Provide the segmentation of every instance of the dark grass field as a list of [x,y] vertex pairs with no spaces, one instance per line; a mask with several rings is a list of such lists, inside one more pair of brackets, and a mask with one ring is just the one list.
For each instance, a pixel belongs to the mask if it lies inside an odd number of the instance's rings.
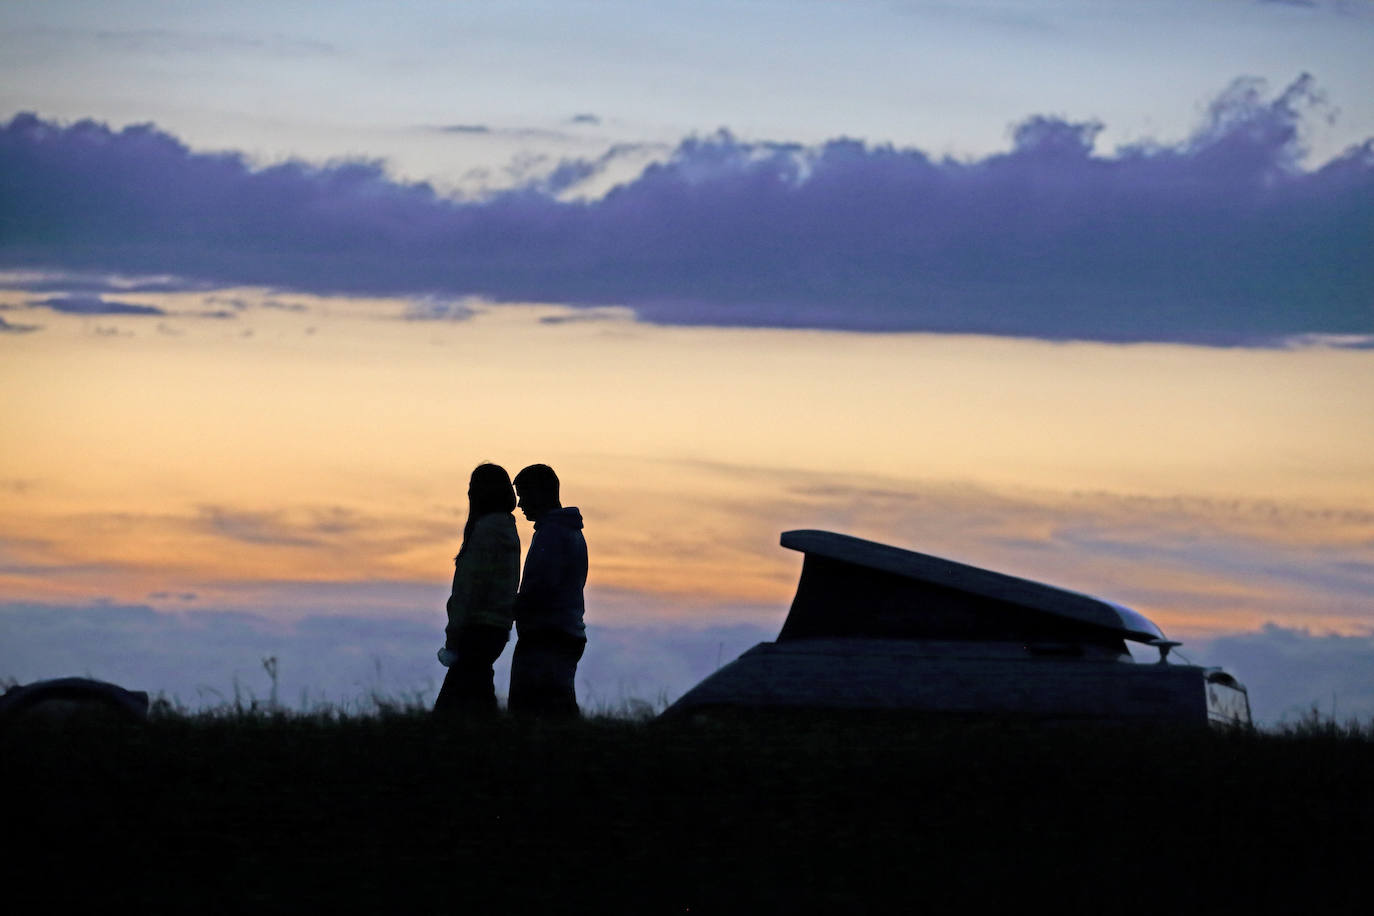
[[300,911],[324,907],[343,912],[759,912],[960,911],[985,908],[1079,912],[1163,911],[1366,912],[1374,840],[1374,731],[1316,725],[1281,734],[1098,730],[879,718],[777,717],[674,724],[601,718],[568,723],[499,721],[442,724],[417,711],[352,718],[259,715],[161,716],[139,726],[97,722],[9,726],[0,735],[7,836],[5,895],[14,913],[131,904],[137,912]]

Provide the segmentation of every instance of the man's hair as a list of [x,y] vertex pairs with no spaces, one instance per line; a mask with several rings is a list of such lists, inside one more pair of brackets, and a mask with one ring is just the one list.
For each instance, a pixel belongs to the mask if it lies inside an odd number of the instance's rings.
[[514,478],[514,486],[519,489],[547,494],[555,499],[559,498],[559,480],[552,468],[544,464],[534,464],[524,468]]

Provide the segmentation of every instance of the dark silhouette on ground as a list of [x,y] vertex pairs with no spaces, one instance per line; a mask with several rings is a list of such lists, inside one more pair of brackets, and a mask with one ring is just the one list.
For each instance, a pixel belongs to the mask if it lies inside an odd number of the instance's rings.
[[446,640],[438,658],[449,667],[435,703],[434,713],[446,716],[461,713],[490,715],[497,712],[493,665],[509,639],[515,596],[519,581],[520,543],[513,516],[516,498],[508,473],[499,465],[483,463],[471,473],[468,491],[469,508],[460,549],[456,557],[451,594],[447,604]]
[[[140,729],[93,725],[59,732],[37,724],[0,735],[0,807],[7,813],[4,898],[10,912],[54,912],[131,903],[134,912],[224,911],[269,912],[310,904],[345,912],[599,913],[1022,912],[1250,912],[1351,913],[1367,911],[1374,734],[1318,727],[1290,735],[1170,729],[1064,729],[948,724],[896,716],[791,716],[701,724],[583,719],[565,722],[501,717],[440,723],[419,712],[377,717],[234,715],[217,718],[154,716]],[[555,824],[577,824],[576,842],[553,834]]]
[[559,479],[550,466],[539,464],[526,467],[514,478],[521,510],[535,526],[515,606],[517,644],[512,657],[509,709],[518,715],[575,716],[579,714],[575,691],[576,668],[586,646],[584,589],[588,570],[587,546],[582,532],[583,522],[578,508],[561,506]]
[[0,723],[11,723],[25,719],[60,722],[76,718],[102,718],[126,721],[141,721],[147,718],[149,703],[148,693],[141,691],[131,691],[114,684],[80,677],[70,677],[41,681],[13,687],[0,697]]

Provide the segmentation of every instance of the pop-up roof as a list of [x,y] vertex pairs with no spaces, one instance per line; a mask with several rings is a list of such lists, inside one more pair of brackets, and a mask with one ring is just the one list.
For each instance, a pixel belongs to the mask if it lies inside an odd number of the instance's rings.
[[1127,607],[1049,585],[842,534],[815,530],[799,530],[782,533],[781,545],[806,554],[798,589],[778,640],[846,637],[966,640],[1060,640],[1121,645],[1122,638],[1146,643],[1164,636],[1146,617]]

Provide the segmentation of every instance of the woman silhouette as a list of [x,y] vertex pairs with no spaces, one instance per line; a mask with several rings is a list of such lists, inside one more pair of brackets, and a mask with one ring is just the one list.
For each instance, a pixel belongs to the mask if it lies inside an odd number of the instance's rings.
[[512,611],[519,580],[520,545],[513,515],[517,500],[508,473],[499,465],[483,463],[472,471],[468,491],[469,508],[460,550],[456,557],[451,596],[447,603],[446,642],[438,657],[448,669],[434,707],[436,714],[470,713],[491,714],[497,712],[493,666],[508,640],[512,624]]

